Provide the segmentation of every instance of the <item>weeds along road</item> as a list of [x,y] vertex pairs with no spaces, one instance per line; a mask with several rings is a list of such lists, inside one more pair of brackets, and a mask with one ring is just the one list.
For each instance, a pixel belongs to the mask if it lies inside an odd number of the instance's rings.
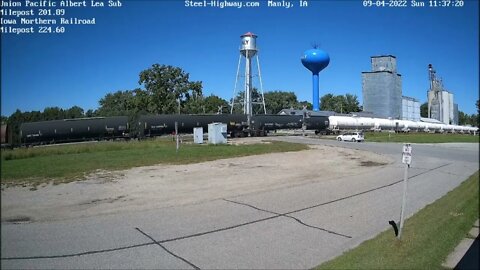
[[[302,152],[296,156],[297,163],[310,162],[317,174],[290,174],[292,184],[260,189],[250,192],[225,192],[220,188],[210,200],[200,200],[193,203],[93,216],[18,224],[1,223],[1,269],[18,268],[60,268],[99,268],[230,269],[234,268],[289,269],[301,269],[310,268],[336,256],[385,230],[390,229],[389,220],[399,220],[402,195],[403,165],[401,161],[401,144],[369,143],[349,143],[298,137],[273,137],[268,139],[315,144],[328,147],[328,151],[312,160],[302,160]],[[478,144],[439,144],[425,145],[413,144],[413,163],[409,171],[408,201],[406,211],[407,217],[439,198],[457,186],[469,176],[479,169]],[[374,152],[385,158],[385,165],[364,168],[354,167],[352,173],[335,174],[336,170],[346,171],[338,159],[336,168],[324,168],[322,157],[326,161],[339,153],[348,152],[348,148]],[[256,170],[251,166],[245,168],[243,177],[262,182],[262,169]],[[344,163],[351,162],[356,157],[344,156]],[[277,160],[275,164],[281,172],[283,160]],[[192,190],[201,190],[203,186],[193,184]],[[183,196],[196,196],[194,191]],[[299,166],[299,171],[306,168]]]

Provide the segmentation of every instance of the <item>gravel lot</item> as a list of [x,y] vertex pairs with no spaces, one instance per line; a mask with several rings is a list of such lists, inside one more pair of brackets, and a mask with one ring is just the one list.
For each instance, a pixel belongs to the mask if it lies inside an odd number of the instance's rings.
[[[390,159],[384,156],[365,151],[318,145],[312,145],[310,150],[298,152],[281,153],[226,159],[187,165],[163,165],[133,168],[128,170],[111,172],[102,171],[89,175],[88,180],[56,185],[41,186],[38,190],[32,190],[28,187],[13,187],[4,189],[1,193],[2,222],[31,222],[60,220],[124,212],[159,208],[198,203],[222,198],[268,191],[301,185],[310,182],[319,182],[362,173],[371,170],[370,166],[381,166],[391,163]],[[247,140],[236,140],[236,144],[258,142],[259,138]]]

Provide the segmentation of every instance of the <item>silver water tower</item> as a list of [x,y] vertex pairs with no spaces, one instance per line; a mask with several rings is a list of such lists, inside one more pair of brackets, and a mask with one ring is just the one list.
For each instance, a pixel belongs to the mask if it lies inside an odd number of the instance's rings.
[[[265,114],[266,113],[264,97],[263,88],[261,77],[259,60],[258,55],[258,50],[256,44],[257,35],[250,32],[248,32],[240,36],[241,38],[240,55],[237,69],[237,73],[231,107],[231,113],[233,113],[234,103],[235,105],[235,99],[237,92],[237,84],[240,77],[240,73],[242,58],[245,59],[245,71],[244,75],[245,81],[244,88],[243,109],[243,113],[247,115],[249,124],[250,124],[250,118],[253,114],[253,104],[260,104],[264,106],[262,108]],[[253,84],[253,76],[252,65],[253,59],[256,59],[257,67],[258,71],[258,75],[260,86],[261,101],[256,100],[252,100]]]

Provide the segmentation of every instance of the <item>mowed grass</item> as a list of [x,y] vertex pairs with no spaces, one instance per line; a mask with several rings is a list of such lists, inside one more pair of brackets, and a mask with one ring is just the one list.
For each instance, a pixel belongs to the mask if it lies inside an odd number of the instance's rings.
[[365,135],[365,140],[368,142],[398,142],[421,143],[443,143],[456,142],[475,143],[479,143],[480,139],[479,135],[459,134],[443,134],[433,133],[400,133],[378,132],[366,132]]
[[63,145],[24,149],[19,149],[2,151],[1,158],[1,184],[38,184],[53,181],[54,183],[71,181],[80,179],[87,174],[97,170],[120,170],[133,167],[160,164],[184,164],[208,161],[218,159],[281,152],[307,150],[308,146],[300,144],[281,142],[274,142],[244,145],[208,145],[182,144],[177,154],[175,142],[168,140],[151,140],[147,141],[109,142],[68,145]]
[[441,265],[447,257],[466,235],[472,227],[475,220],[479,218],[479,172],[477,172],[455,189],[432,204],[427,206],[405,222],[401,241],[397,240],[392,229],[387,230],[376,237],[365,242],[356,248],[347,252],[331,261],[324,263],[315,269],[443,269]]

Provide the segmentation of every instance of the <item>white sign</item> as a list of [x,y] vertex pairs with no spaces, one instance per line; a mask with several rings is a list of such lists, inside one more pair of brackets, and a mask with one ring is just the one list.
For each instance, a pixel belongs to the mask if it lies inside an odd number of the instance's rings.
[[404,144],[403,148],[402,157],[402,163],[410,165],[411,164],[412,156],[412,149],[411,145],[407,143],[408,144]]
[[411,163],[412,158],[411,155],[404,153],[402,157],[402,163],[410,165]]
[[403,153],[409,153],[411,156],[412,150],[411,144],[407,143],[405,143],[403,147]]

